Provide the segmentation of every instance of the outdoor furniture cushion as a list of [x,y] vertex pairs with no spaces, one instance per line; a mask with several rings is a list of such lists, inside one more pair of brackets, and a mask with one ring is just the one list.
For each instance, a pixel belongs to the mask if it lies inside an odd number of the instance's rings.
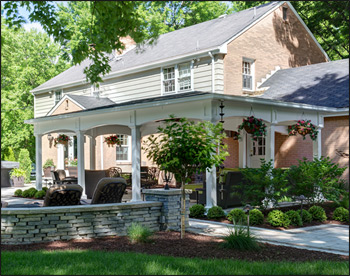
[[85,194],[86,194],[88,199],[91,199],[92,197],[99,180],[105,177],[109,177],[108,170],[85,170]]
[[80,185],[76,184],[61,184],[63,185],[55,186],[47,190],[44,200],[44,207],[51,206],[61,206],[76,205],[80,204],[80,200],[83,190],[83,189]]
[[119,167],[110,167],[108,170],[108,177],[121,177],[122,171],[123,170]]
[[91,204],[95,204],[116,203],[120,203],[121,201],[126,188],[126,181],[123,177],[112,178],[106,177],[108,178],[102,178],[98,183],[94,192],[92,199]]

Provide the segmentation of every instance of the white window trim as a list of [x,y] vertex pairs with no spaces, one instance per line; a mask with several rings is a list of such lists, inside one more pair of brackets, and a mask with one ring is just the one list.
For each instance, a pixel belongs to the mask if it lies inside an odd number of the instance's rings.
[[[185,62],[183,62],[169,66],[165,66],[160,68],[161,80],[161,96],[167,95],[171,95],[176,94],[189,92],[194,91],[194,71],[193,60]],[[189,64],[191,73],[190,72],[191,80],[191,89],[185,90],[180,91],[179,86],[179,81],[178,83],[179,75],[179,69],[178,71],[179,65],[183,65],[181,64]],[[175,75],[175,91],[173,92],[165,92],[164,81],[164,75],[163,73],[165,68],[171,68],[174,67]]]
[[[125,135],[127,136],[128,136],[128,143],[127,141],[128,145],[127,147],[128,149],[128,159],[126,160],[120,160],[116,159],[116,163],[119,164],[131,163],[131,135]],[[122,134],[124,135],[126,134]]]
[[[54,106],[59,103],[60,103],[63,97],[63,89],[58,90],[60,89],[56,90],[53,90],[53,100]],[[61,96],[60,100],[56,103],[56,92],[60,92]]]
[[[251,92],[255,91],[255,60],[253,59],[243,57],[242,62],[248,62],[251,64],[251,68],[252,82],[252,89],[243,88],[243,81],[242,84],[242,90],[244,91]],[[241,70],[242,68],[242,63],[241,64]],[[243,77],[243,73],[241,73],[242,75]]]

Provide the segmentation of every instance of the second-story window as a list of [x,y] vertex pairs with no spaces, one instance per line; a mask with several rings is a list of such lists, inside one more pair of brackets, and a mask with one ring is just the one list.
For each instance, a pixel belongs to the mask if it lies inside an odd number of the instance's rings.
[[164,87],[164,92],[167,93],[171,92],[175,92],[175,67],[171,67],[167,68],[164,68],[163,71],[163,75],[164,79],[163,83]]
[[54,92],[55,105],[61,100],[63,92],[61,91],[63,90],[59,90]]
[[243,89],[249,90],[253,90],[253,67],[252,69],[253,62],[251,61],[243,60],[242,65],[242,78],[243,82],[242,85]]
[[189,63],[187,64],[185,64],[179,65],[179,79],[178,77],[179,89],[181,91],[190,90],[191,88],[191,68]]

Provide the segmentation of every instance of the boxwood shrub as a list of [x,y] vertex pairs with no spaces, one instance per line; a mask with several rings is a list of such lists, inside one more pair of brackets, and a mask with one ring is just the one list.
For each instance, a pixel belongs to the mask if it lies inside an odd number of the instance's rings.
[[43,199],[45,197],[46,193],[44,190],[39,190],[41,191],[37,191],[34,196],[35,198],[39,199]]
[[302,220],[298,212],[297,212],[293,210],[290,210],[285,213],[288,217],[291,223],[291,225],[298,226],[302,226],[303,224]]
[[235,223],[241,224],[245,224],[247,220],[247,217],[243,210],[237,208],[232,210],[228,213],[227,218],[229,221],[233,222],[234,219]]
[[349,222],[349,210],[346,209],[342,207],[337,207],[339,208],[336,208],[333,214],[333,219],[338,221],[345,222]]
[[17,189],[14,193],[15,196],[17,196],[21,197],[23,192],[21,189]]
[[256,209],[252,209],[254,210],[250,210],[249,215],[249,224],[252,225],[258,225],[263,224],[264,219],[264,215],[263,214],[260,210]]
[[195,204],[189,209],[190,211],[190,212],[189,216],[195,218],[199,218],[204,217],[205,209],[205,207],[203,205],[199,204]]
[[313,219],[311,214],[306,210],[302,210],[302,216],[301,214],[301,210],[298,210],[297,212],[300,216],[302,220],[303,223],[311,223]]
[[273,210],[268,213],[267,220],[270,224],[271,225],[275,227],[283,227],[288,228],[288,227],[290,224],[290,220],[286,214],[279,210]]
[[210,208],[207,213],[207,218],[210,219],[215,219],[225,217],[225,213],[222,208],[223,207],[218,206],[214,206]]
[[327,217],[324,209],[320,206],[319,206],[313,205],[315,206],[310,207],[308,211],[312,216],[313,220],[319,221],[323,221],[327,220]]

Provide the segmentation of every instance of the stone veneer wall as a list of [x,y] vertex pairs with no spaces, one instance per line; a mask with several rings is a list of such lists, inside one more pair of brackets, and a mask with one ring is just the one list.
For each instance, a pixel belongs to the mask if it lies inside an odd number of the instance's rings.
[[[166,230],[164,229],[180,230],[180,192],[179,188],[167,191],[156,189],[146,191],[146,201],[140,202],[136,202],[109,204],[69,206],[30,208],[1,208],[1,244],[17,244],[54,241],[61,240],[80,239],[116,235],[122,236],[127,234],[127,229],[133,222],[137,222],[153,231]],[[188,225],[188,216],[189,212],[186,212]]]

